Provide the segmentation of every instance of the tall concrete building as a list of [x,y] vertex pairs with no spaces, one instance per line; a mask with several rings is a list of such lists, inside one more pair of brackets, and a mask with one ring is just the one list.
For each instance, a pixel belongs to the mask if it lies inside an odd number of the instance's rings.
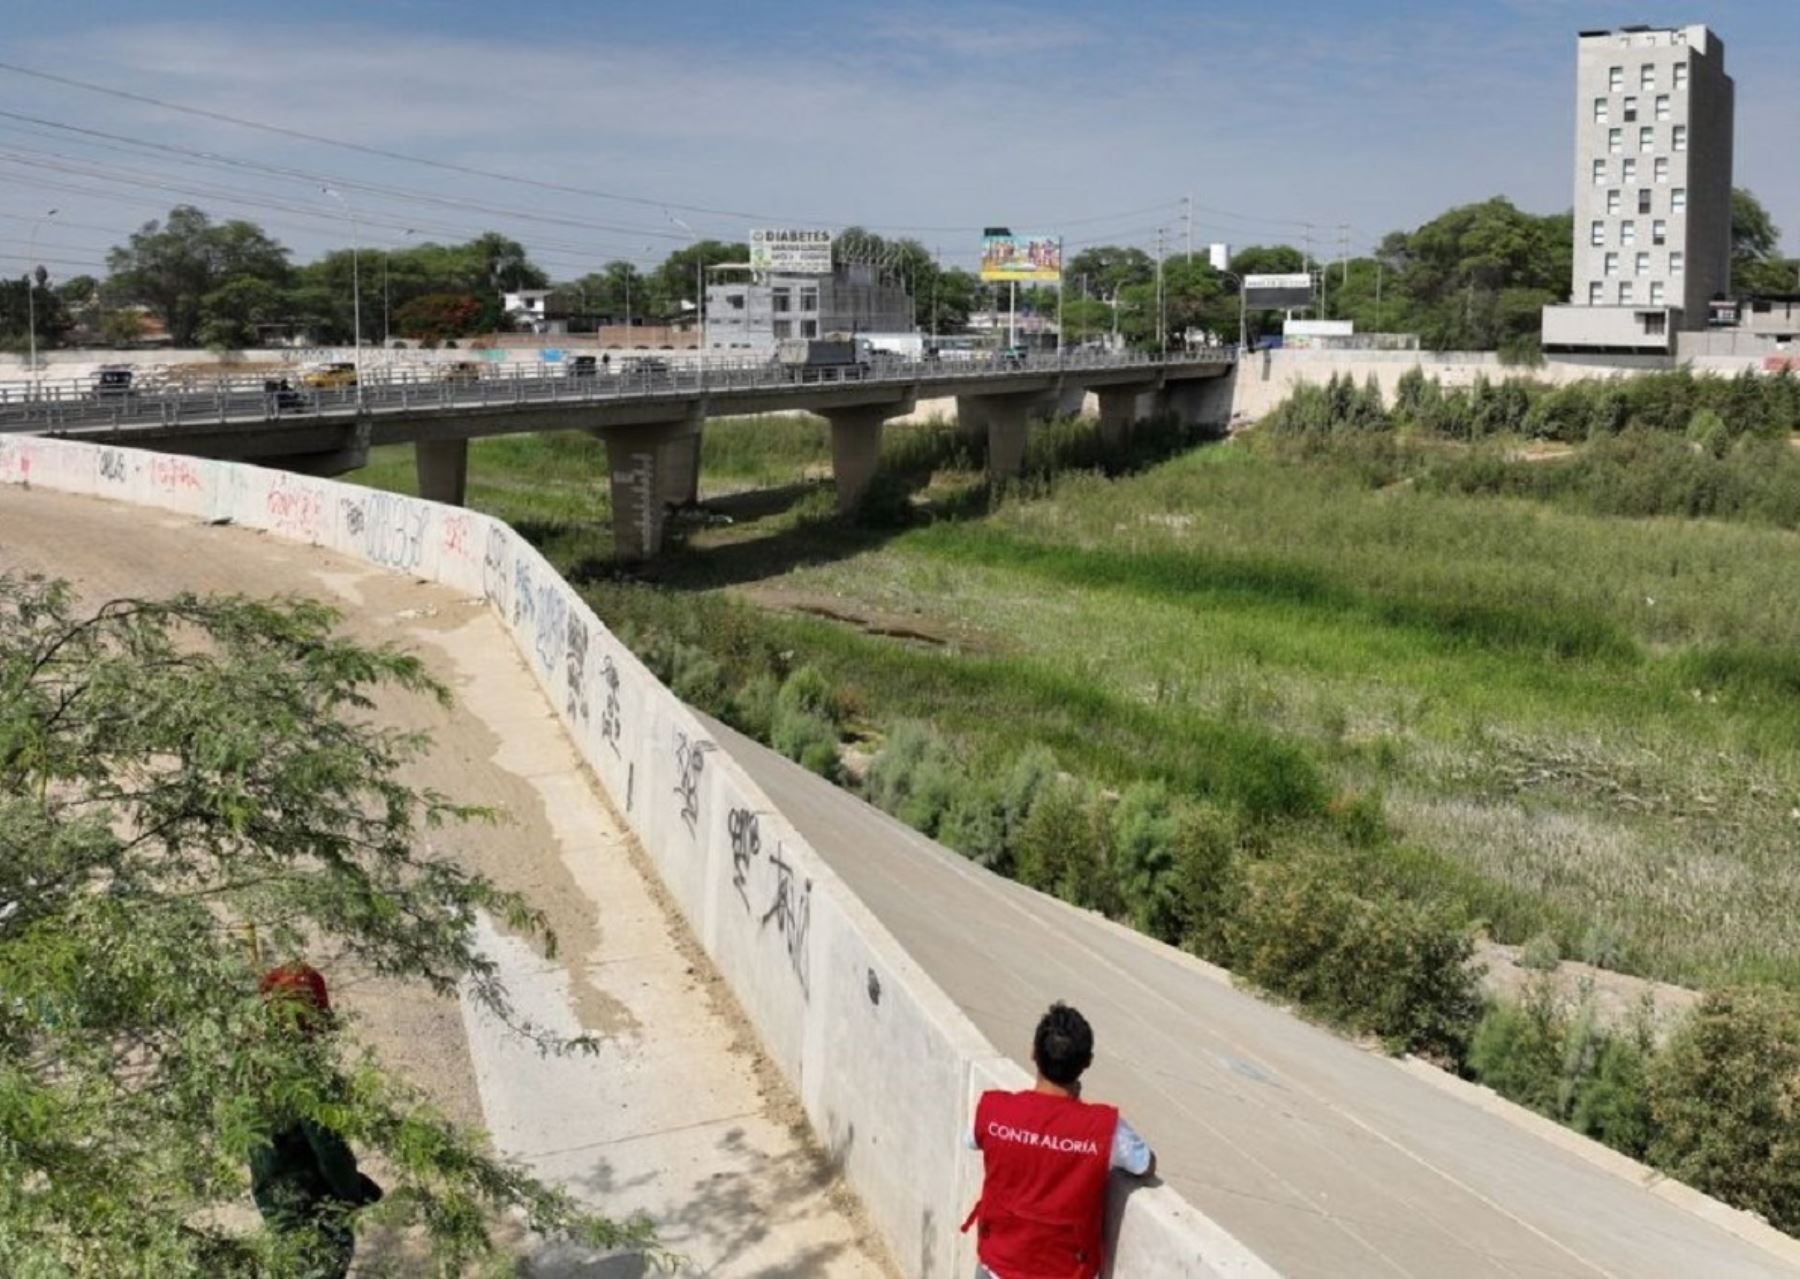
[[1543,338],[1546,350],[1670,352],[1678,331],[1706,328],[1710,302],[1728,293],[1730,281],[1734,83],[1724,70],[1724,44],[1702,24],[1675,28],[1632,27],[1579,33],[1577,51],[1573,281],[1569,305],[1545,308]]
[[872,264],[846,263],[826,275],[770,274],[745,282],[710,285],[707,290],[707,348],[718,351],[735,351],[748,355],[770,354],[781,340],[847,335],[888,336],[916,333],[912,299],[902,281]]

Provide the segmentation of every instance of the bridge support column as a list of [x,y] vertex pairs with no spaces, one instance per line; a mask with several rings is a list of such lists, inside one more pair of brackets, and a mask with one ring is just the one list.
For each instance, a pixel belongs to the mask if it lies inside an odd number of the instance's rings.
[[1023,472],[1030,419],[1034,410],[1042,406],[1044,398],[1041,392],[981,396],[986,417],[988,450],[987,472],[990,479],[1001,479],[1019,476]]
[[697,482],[701,416],[697,413],[669,422],[605,428],[601,433],[607,452],[615,554],[620,560],[639,561],[653,557],[662,550],[668,506],[691,503]]
[[461,507],[465,505],[468,451],[468,441],[464,439],[421,440],[415,444],[415,463],[419,494],[422,498]]
[[957,410],[956,415],[959,434],[972,449],[986,443],[988,428],[987,397],[974,395],[958,395],[956,399]]
[[908,410],[890,405],[880,405],[828,410],[825,414],[830,424],[833,470],[837,493],[837,509],[840,514],[855,510],[867,492],[878,468],[882,427],[887,418]]
[[1098,425],[1103,446],[1109,450],[1122,450],[1129,445],[1132,429],[1140,418],[1140,405],[1142,396],[1155,388],[1136,384],[1123,386],[1106,386],[1095,390],[1099,410]]
[[1213,429],[1222,433],[1228,428],[1231,410],[1233,382],[1229,375],[1185,379],[1169,382],[1158,396],[1158,412],[1174,419],[1186,430]]

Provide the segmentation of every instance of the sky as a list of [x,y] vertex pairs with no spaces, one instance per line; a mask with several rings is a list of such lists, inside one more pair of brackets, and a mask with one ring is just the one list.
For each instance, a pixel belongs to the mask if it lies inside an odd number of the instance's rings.
[[[1193,243],[1310,243],[1316,255],[1366,252],[1390,229],[1411,229],[1455,204],[1502,195],[1537,213],[1568,209],[1573,186],[1574,36],[1579,29],[1706,22],[1724,41],[1737,92],[1736,182],[1755,191],[1800,252],[1800,4],[1792,0],[1592,0],[1356,0],[955,3],[699,0],[661,4],[536,0],[528,5],[421,0],[265,4],[255,0],[7,0],[3,64],[158,101],[162,106],[0,68],[0,269],[12,274],[35,256],[59,278],[101,266],[107,248],[178,202],[260,222],[302,261],[353,239],[374,251],[498,229],[523,241],[555,278],[572,278],[615,257],[651,264],[695,235],[740,239],[751,226],[861,226],[916,237],[952,263],[972,265],[983,225],[1062,235],[1069,253],[1098,242],[1177,248]],[[290,133],[245,128],[217,116],[253,121]]]

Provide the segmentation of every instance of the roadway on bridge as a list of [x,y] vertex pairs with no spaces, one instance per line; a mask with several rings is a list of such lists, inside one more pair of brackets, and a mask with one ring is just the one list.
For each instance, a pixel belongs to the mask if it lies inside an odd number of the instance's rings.
[[1075,1003],[1096,1026],[1098,1057],[1088,1081],[1090,1097],[1118,1102],[1156,1147],[1165,1180],[1288,1277],[1403,1276],[1424,1279],[1769,1278],[1800,1273],[1800,1243],[1769,1252],[1617,1172],[1579,1152],[1599,1149],[1558,1130],[1549,1139],[1495,1108],[1472,1104],[1473,1089],[1431,1082],[1435,1072],[1368,1052],[1231,987],[1215,968],[979,868],[872,807],[715,721],[718,741],[992,1042],[1026,1066],[1034,1020],[1053,998]]

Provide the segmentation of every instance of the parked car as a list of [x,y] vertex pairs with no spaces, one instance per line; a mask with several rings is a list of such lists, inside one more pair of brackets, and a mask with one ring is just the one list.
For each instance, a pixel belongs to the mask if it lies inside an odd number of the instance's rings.
[[333,362],[318,366],[303,375],[302,386],[315,389],[330,389],[354,387],[358,384],[358,369],[354,362]]
[[438,381],[466,385],[480,380],[483,374],[482,364],[475,361],[457,361],[440,366],[437,372]]
[[667,379],[672,373],[672,365],[668,360],[657,357],[641,357],[633,360],[626,364],[623,371],[650,380]]
[[578,355],[569,358],[567,362],[567,377],[595,377],[600,369],[600,362],[598,358],[592,355]]
[[96,371],[94,376],[93,393],[94,398],[102,400],[130,399],[134,394],[134,371],[126,366],[105,366]]

